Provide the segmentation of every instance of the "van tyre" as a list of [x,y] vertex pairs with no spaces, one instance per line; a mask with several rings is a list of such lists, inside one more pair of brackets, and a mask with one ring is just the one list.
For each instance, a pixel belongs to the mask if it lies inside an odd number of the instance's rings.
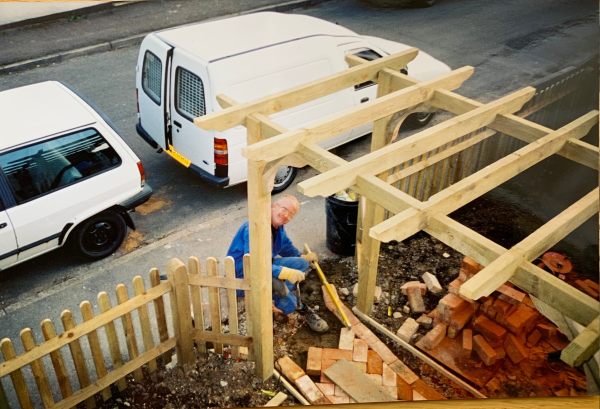
[[274,183],[272,191],[272,195],[273,194],[279,193],[283,191],[292,183],[295,178],[297,174],[297,168],[290,166],[283,166],[278,169],[274,179]]
[[73,244],[78,251],[87,258],[96,259],[104,258],[117,250],[122,243],[125,237],[127,229],[126,223],[122,215],[115,211],[107,210],[88,219],[78,226],[73,237]]

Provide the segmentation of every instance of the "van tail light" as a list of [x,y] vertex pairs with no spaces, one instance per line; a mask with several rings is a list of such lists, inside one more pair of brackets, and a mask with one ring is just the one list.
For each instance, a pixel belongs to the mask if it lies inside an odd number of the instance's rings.
[[141,161],[139,161],[137,162],[137,166],[140,176],[140,185],[143,187],[145,184],[145,171]]
[[136,97],[136,104],[137,114],[141,113],[140,112],[139,105],[139,92],[137,88],[135,89]]
[[214,153],[215,171],[215,175],[219,177],[226,177],[228,172],[228,149],[227,140],[219,138],[214,138]]

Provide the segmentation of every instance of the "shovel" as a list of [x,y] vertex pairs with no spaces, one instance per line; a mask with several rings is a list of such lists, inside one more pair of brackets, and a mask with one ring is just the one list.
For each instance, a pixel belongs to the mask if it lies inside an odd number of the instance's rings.
[[[318,273],[320,279],[326,290],[333,302],[342,319],[342,323],[348,328],[351,328],[351,325],[342,307],[341,302],[337,294],[333,289],[333,288],[328,282],[318,262],[312,262]],[[305,243],[304,248],[307,253],[311,252],[310,251],[309,245]]]

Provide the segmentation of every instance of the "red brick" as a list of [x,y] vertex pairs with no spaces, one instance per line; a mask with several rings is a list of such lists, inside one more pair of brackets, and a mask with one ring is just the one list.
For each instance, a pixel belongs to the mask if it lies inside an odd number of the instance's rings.
[[352,356],[352,360],[358,362],[367,362],[368,354],[368,346],[367,342],[361,339],[354,339],[354,344]]
[[599,293],[600,292],[588,283],[589,282],[593,283],[593,281],[589,280],[589,279],[585,281],[583,280],[575,280],[574,284],[578,288],[585,293],[595,299],[598,299]]
[[527,345],[531,347],[536,346],[542,337],[542,336],[541,332],[536,329],[531,332],[527,338]]
[[371,343],[372,344],[376,343],[378,340],[377,336],[369,329],[368,329],[364,324],[360,323],[356,325],[353,325],[352,330],[354,331],[355,335],[362,339],[363,339],[372,347]]
[[289,356],[285,356],[277,360],[277,363],[281,371],[289,380],[294,381],[302,376],[306,375],[302,368],[295,363]]
[[524,359],[528,357],[528,352],[524,345],[512,334],[508,334],[505,340],[504,345],[507,354],[511,361],[516,364],[520,363]]
[[410,343],[413,336],[417,331],[419,327],[419,325],[414,319],[409,317],[404,322],[398,330],[396,334],[399,338],[408,343]]
[[495,319],[496,314],[496,310],[493,306],[495,299],[492,297],[484,297],[486,298],[480,300],[480,311],[481,311],[487,316],[491,319]]
[[381,358],[377,353],[372,350],[368,350],[367,369],[367,374],[377,374],[381,375],[383,370],[383,362]]
[[382,342],[381,341],[377,341],[377,342],[370,346],[382,359],[384,363],[390,364],[398,359],[390,349]]
[[396,378],[397,376],[395,372],[386,364],[384,364],[383,367],[382,380],[382,384],[385,386],[396,386]]
[[441,319],[447,322],[450,320],[451,313],[454,312],[459,311],[469,306],[469,303],[460,297],[453,294],[448,294],[439,301],[437,309],[439,310],[440,315]]
[[461,330],[458,330],[454,327],[448,326],[447,329],[446,336],[451,339],[452,339],[456,338],[460,331]]
[[331,359],[323,359],[321,363],[321,373],[325,372],[324,371],[335,363],[337,362],[337,360]]
[[556,326],[540,323],[542,324],[537,324],[535,328],[540,332],[541,332],[542,336],[546,338],[550,338],[554,336],[556,336],[557,330]]
[[505,358],[506,356],[506,352],[502,345],[494,348],[494,349],[496,352],[497,356],[497,360],[501,360]]
[[402,377],[398,376],[396,380],[397,384],[397,388],[396,386],[397,394],[397,399],[410,401],[413,397],[413,392],[412,388]]
[[314,383],[325,396],[329,396],[334,395],[336,385],[332,383],[322,383],[318,382],[320,383]]
[[442,323],[434,326],[434,328],[428,332],[425,336],[422,337],[419,343],[423,348],[428,349],[432,349],[436,347],[444,338],[446,335],[447,325]]
[[427,400],[446,400],[445,396],[444,396],[422,380],[420,379],[414,383],[410,386],[414,389],[412,390],[417,392]]
[[519,291],[512,287],[504,284],[499,287],[495,290],[501,294],[500,298],[509,303],[513,304],[522,303],[527,294]]
[[420,378],[405,364],[401,361],[397,359],[396,361],[388,364],[391,370],[399,376],[406,382],[410,385]]
[[350,399],[348,396],[344,396],[346,397],[331,395],[333,396],[328,396],[327,399],[333,404],[348,404],[350,403]]
[[412,287],[407,290],[407,295],[412,312],[417,313],[421,313],[427,310],[426,309],[422,295],[421,291],[417,287]]
[[448,292],[450,293],[458,296],[460,288],[460,287],[464,282],[464,281],[457,278],[448,284]]
[[584,282],[587,286],[593,289],[598,292],[600,292],[600,287],[599,283],[592,281],[594,280],[589,279],[585,279]]
[[329,378],[322,372],[320,376],[320,378],[319,382],[322,383],[330,384],[334,384],[332,380]]
[[498,323],[502,324],[505,322],[505,318],[512,312],[513,305],[506,301],[499,298],[495,300],[493,305],[493,309],[495,313],[494,317],[491,319],[495,319]]
[[306,371],[307,374],[313,376],[319,376],[321,372],[322,356],[322,348],[313,347],[309,347],[307,356]]
[[475,351],[479,357],[484,363],[487,366],[493,365],[497,359],[497,354],[496,352],[485,339],[482,335],[475,335],[473,338],[473,346]]
[[353,343],[355,336],[354,330],[343,327],[341,330],[338,345],[338,349],[347,350],[352,350],[353,348]]
[[414,288],[419,290],[420,294],[423,295],[427,292],[427,285],[424,283],[417,281],[409,281],[405,283],[400,287],[402,294],[407,295],[408,295],[409,290]]
[[539,313],[535,310],[523,304],[519,304],[515,310],[506,318],[506,328],[515,334],[521,333],[522,331],[529,332],[535,324],[535,322],[539,316]]
[[307,374],[293,381],[297,387],[307,399],[311,403],[323,402],[323,398],[326,397],[310,378]]
[[449,323],[448,321],[449,327],[459,331],[466,326],[466,324],[470,321],[474,314],[474,309],[470,306],[462,310],[456,311],[451,313]]
[[488,318],[484,315],[479,315],[472,323],[474,330],[482,334],[489,341],[494,345],[500,345],[502,342],[506,334],[506,329],[496,323]]
[[460,274],[465,276],[467,278],[464,278],[465,281],[472,276],[478,273],[484,266],[478,263],[474,260],[469,257],[464,257],[462,261],[460,270]]
[[437,294],[442,293],[443,289],[437,277],[433,274],[429,272],[425,272],[421,277],[427,287],[427,289],[433,293]]
[[473,339],[472,330],[470,329],[464,329],[462,332],[462,349],[466,356],[470,356],[472,352],[473,346]]
[[331,348],[323,348],[322,353],[322,360],[335,360],[344,359],[350,361],[352,360],[352,350],[343,350]]

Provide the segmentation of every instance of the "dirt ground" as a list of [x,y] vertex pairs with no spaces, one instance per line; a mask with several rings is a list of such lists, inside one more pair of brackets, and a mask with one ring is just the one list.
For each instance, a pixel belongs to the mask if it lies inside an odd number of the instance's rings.
[[[273,378],[264,383],[253,375],[253,363],[210,354],[207,358],[198,360],[194,368],[175,368],[169,371],[162,371],[139,383],[131,381],[129,389],[104,404],[103,408],[178,408],[243,407],[263,406],[275,392],[281,391],[290,395],[283,405],[299,404],[285,389],[279,381]],[[418,280],[426,270],[435,274],[444,287],[458,276],[463,255],[424,233],[419,233],[402,242],[382,243],[380,254],[377,285],[381,287],[382,293],[372,312],[371,317],[395,332],[409,315],[416,319],[421,314],[411,315],[402,311],[408,301],[398,288],[407,281]],[[308,329],[302,316],[295,314],[285,317],[275,317],[274,334],[275,359],[287,354],[301,366],[305,368],[308,346],[337,348],[341,322],[325,308],[321,291],[321,284],[316,273],[308,276],[301,286],[302,300],[315,309],[330,324],[330,331],[324,334],[316,334]],[[472,202],[469,206],[454,213],[452,217],[505,247],[510,247],[530,233],[540,222],[528,214],[512,206],[505,206],[484,197]],[[452,399],[471,398],[471,395],[385,337],[377,334],[414,372],[448,398]],[[352,289],[358,281],[357,270],[353,257],[321,260],[320,264],[329,281],[336,287],[342,301],[349,306],[356,304]],[[427,310],[433,310],[443,295],[428,292],[424,298]],[[529,396],[526,389],[515,387],[511,397]],[[394,317],[394,312],[401,312],[401,316]]]

